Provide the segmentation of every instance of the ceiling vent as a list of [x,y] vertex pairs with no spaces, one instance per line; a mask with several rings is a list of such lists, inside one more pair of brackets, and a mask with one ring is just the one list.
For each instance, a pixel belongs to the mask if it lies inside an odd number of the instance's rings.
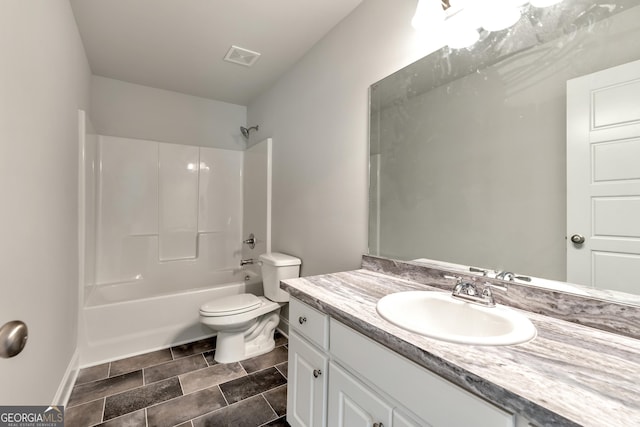
[[231,46],[231,47],[223,59],[226,61],[245,66],[250,67],[258,60],[261,55],[260,53],[249,50],[239,47],[235,46]]

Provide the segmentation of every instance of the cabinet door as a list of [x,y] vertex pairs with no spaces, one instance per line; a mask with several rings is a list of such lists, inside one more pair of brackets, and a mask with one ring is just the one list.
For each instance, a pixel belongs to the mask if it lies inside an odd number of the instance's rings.
[[330,361],[329,405],[328,425],[332,427],[392,427],[392,407],[381,398],[337,365]]
[[291,331],[289,338],[288,387],[287,402],[287,420],[292,427],[324,427],[326,423],[326,401],[328,357],[311,344],[299,336],[295,331]]

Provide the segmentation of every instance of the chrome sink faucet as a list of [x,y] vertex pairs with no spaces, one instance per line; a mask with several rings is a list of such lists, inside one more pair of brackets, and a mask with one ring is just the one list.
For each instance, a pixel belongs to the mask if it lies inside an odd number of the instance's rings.
[[488,282],[483,283],[485,287],[481,288],[474,282],[464,282],[461,277],[449,276],[444,276],[447,278],[455,279],[456,283],[452,293],[452,297],[461,300],[481,305],[487,307],[495,307],[496,303],[491,288],[494,287],[505,291],[508,289],[503,286],[498,286]]

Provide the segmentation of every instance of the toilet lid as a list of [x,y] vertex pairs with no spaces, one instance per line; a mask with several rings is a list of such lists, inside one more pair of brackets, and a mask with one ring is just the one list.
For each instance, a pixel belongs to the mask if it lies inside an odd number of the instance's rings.
[[261,303],[259,298],[252,294],[237,294],[210,301],[201,306],[200,310],[201,314],[208,316],[224,316],[243,313],[250,311],[260,306]]

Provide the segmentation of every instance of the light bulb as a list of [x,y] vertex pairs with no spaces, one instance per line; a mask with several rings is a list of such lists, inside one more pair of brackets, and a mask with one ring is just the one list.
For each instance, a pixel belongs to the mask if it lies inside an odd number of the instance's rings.
[[447,18],[445,22],[445,35],[448,46],[453,49],[459,49],[469,47],[478,41],[480,36],[478,31],[479,25],[477,10],[472,6],[460,9],[460,10]]
[[481,24],[484,29],[488,31],[499,31],[510,27],[519,21],[521,14],[519,8],[505,4],[508,2],[492,2],[495,7],[487,8],[482,12]]
[[418,0],[416,11],[412,19],[411,23],[414,28],[418,30],[423,30],[432,27],[439,27],[444,21],[444,9],[442,8],[440,0]]

